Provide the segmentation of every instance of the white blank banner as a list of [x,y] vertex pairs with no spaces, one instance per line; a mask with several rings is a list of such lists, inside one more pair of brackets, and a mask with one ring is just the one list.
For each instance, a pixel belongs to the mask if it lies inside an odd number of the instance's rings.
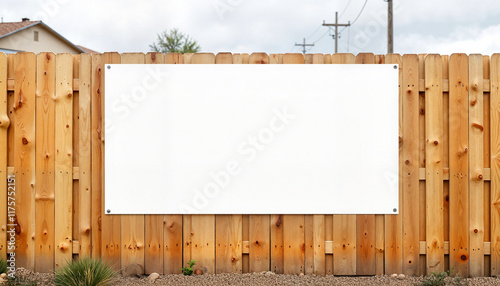
[[105,74],[105,210],[111,214],[398,214],[398,68],[393,65],[123,65],[106,65]]

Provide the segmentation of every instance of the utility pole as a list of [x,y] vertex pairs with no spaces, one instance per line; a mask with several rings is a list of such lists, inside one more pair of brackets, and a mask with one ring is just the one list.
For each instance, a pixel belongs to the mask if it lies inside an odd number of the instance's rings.
[[306,52],[306,46],[314,46],[314,42],[313,44],[306,44],[306,40],[304,37],[303,42],[303,44],[299,44],[295,43],[295,46],[302,46],[303,48],[303,54],[307,53]]
[[393,0],[387,0],[388,4],[388,53],[393,53]]
[[338,21],[338,12],[336,12],[335,15],[335,23],[331,24],[327,24],[324,20],[322,26],[334,26],[335,28],[335,36],[334,34],[335,40],[335,53],[339,52],[338,51],[338,28],[339,26],[343,26],[345,27],[350,26],[350,22],[347,23],[349,24],[339,24]]

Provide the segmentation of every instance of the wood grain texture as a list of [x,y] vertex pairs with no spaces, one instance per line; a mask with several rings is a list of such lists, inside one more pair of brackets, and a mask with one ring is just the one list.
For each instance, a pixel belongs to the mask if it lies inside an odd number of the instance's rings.
[[[356,247],[357,241],[356,237],[357,215],[333,215],[333,236],[334,252],[333,256],[334,262],[333,271],[334,269],[334,275],[356,275]],[[355,57],[351,54],[332,54],[332,64],[355,64]]]
[[105,145],[104,136],[104,100],[105,96],[104,75],[104,70],[105,64],[120,64],[121,58],[118,53],[105,53],[101,55],[92,55],[92,101],[91,105],[92,121],[92,203],[92,211],[93,239],[99,239],[100,245],[93,244],[93,248],[98,248],[104,260],[112,266],[116,270],[120,270],[120,257],[121,251],[120,247],[121,225],[121,221],[120,216],[105,214],[104,205],[104,143]]
[[403,215],[403,273],[406,275],[419,275],[419,205],[419,147],[418,143],[419,133],[419,103],[418,80],[418,57],[415,55],[404,55],[402,59],[403,65],[403,76],[402,80],[403,94],[403,161],[403,174],[401,178],[403,182],[403,195],[400,199],[403,203],[403,207],[402,211]]
[[[9,167],[13,167],[15,163],[14,161],[15,141],[14,142],[15,134],[15,114],[14,110],[15,104],[15,92],[7,90],[7,114],[9,121],[4,121],[8,123],[7,134],[7,177],[15,175],[15,171],[9,172]],[[7,57],[7,78],[15,78],[14,64],[15,54],[8,54]],[[6,246],[9,253],[16,248],[14,244]],[[8,223],[13,223],[10,221],[10,217],[7,217]],[[6,232],[8,226],[6,224]]]
[[73,58],[71,54],[58,54],[56,57],[56,74],[55,78],[56,82],[55,119],[55,215],[55,241],[56,245],[55,260],[56,269],[64,265],[72,259],[72,244],[73,200],[72,196],[73,176],[73,139],[73,90],[72,86],[73,72]]
[[[7,198],[7,182],[8,174],[7,176],[8,158],[8,130],[10,123],[8,112],[7,71],[7,56],[0,52],[0,151],[0,182],[4,182],[0,184],[0,198]],[[0,259],[7,261],[7,256],[7,203],[0,203]]]
[[78,113],[79,135],[79,139],[78,143],[79,147],[79,193],[78,204],[80,205],[78,214],[79,226],[79,257],[91,256],[92,252],[92,213],[91,166],[91,150],[92,136],[91,125],[92,121],[91,114],[91,101],[92,95],[91,86],[92,64],[92,58],[90,54],[80,54],[79,75],[79,108]]
[[[375,215],[357,215],[357,237],[356,241],[357,245],[356,250],[357,275],[376,275],[376,254],[375,250],[376,236],[376,224]],[[356,56],[356,64],[371,64],[375,63],[375,56],[371,53],[361,53]]]
[[249,255],[249,272],[252,273],[254,272],[269,271],[270,267],[270,215],[249,215],[249,240],[250,244]]
[[[164,266],[164,251],[163,247],[164,241],[164,232],[163,225],[164,219],[163,215],[145,215],[145,270],[144,268],[146,274],[155,273],[163,274]],[[163,54],[154,52],[146,54],[145,64],[165,64],[165,58]]]
[[[483,78],[488,80],[488,85],[483,85],[483,121],[484,125],[483,140],[483,163],[485,168],[490,168],[490,94],[489,92],[490,88],[490,56],[486,55],[483,58]],[[483,211],[484,241],[490,242],[490,215],[491,213],[490,209],[491,189],[490,181],[484,183],[484,192],[483,196],[484,198]],[[484,256],[484,275],[489,277],[491,274],[491,256]]]
[[406,142],[403,133],[403,84],[402,80],[403,74],[403,68],[402,57],[398,54],[390,54],[385,57],[385,64],[399,65],[399,136],[402,140],[402,144],[399,145],[399,184],[398,188],[399,206],[398,204],[399,214],[391,215],[385,215],[385,266],[385,273],[402,273],[403,263],[403,243],[402,239],[403,233],[403,182],[403,147]]
[[[73,92],[73,103],[72,124],[73,128],[72,133],[72,164],[74,168],[79,168],[79,141],[80,134],[79,129],[79,93],[78,88],[75,88],[75,79],[79,78],[80,55],[74,55],[73,57],[72,79],[71,84]],[[79,242],[80,238],[80,208],[82,207],[80,204],[80,194],[79,179],[75,179],[75,176],[79,177],[77,169],[73,169],[72,194],[72,239]],[[78,245],[77,249],[79,250],[80,246]]]
[[449,80],[450,84],[449,99],[449,137],[455,139],[449,141],[449,157],[450,177],[449,184],[450,232],[449,236],[450,246],[450,268],[454,267],[454,272],[463,277],[467,277],[469,272],[469,258],[468,217],[469,213],[468,192],[468,171],[469,167],[468,162],[469,149],[468,142],[468,90],[469,86],[468,71],[468,59],[466,54],[453,54],[450,58]]
[[163,256],[164,260],[163,265],[164,269],[163,270],[164,274],[178,274],[182,266],[182,232],[183,224],[182,215],[164,215],[164,226],[163,230],[164,244],[164,251]]
[[427,245],[426,268],[427,274],[434,272],[444,271],[444,253],[443,246],[444,242],[443,223],[443,150],[443,114],[442,75],[442,60],[440,55],[430,54],[425,59],[425,121],[426,147],[425,151],[426,173],[426,241]]
[[483,169],[484,163],[484,142],[484,125],[483,104],[484,100],[483,91],[483,59],[482,55],[476,54],[469,55],[469,68],[468,72],[469,80],[468,108],[469,114],[468,126],[469,148],[469,184],[470,200],[469,207],[470,211],[469,216],[469,226],[468,233],[470,238],[469,242],[470,260],[470,276],[475,277],[480,277],[484,276],[484,231],[484,173]]
[[277,274],[284,274],[283,268],[284,258],[283,260],[284,252],[283,227],[283,215],[270,215],[270,236],[271,242],[270,259],[271,271]]
[[16,264],[24,267],[30,270],[34,270],[35,254],[34,234],[35,228],[35,129],[36,75],[36,55],[32,53],[19,53],[14,56],[15,85],[14,96],[14,105],[13,110],[15,118],[14,143],[14,166],[16,178],[16,193],[15,197],[16,205]]
[[55,100],[56,96],[55,92],[55,67],[56,59],[54,53],[41,53],[37,55],[37,83],[36,94],[37,98],[36,109],[36,174],[35,197],[35,246],[35,270],[39,272],[50,272],[54,270],[54,259],[55,211],[54,207],[55,161]]
[[[136,264],[141,265],[144,270],[145,262],[145,232],[144,234],[145,226],[145,220],[144,215],[121,215],[121,267],[123,268],[130,264]],[[141,53],[125,53],[121,55],[121,64],[145,64],[145,55]]]
[[490,140],[491,156],[491,160],[490,164],[491,168],[491,224],[491,276],[500,275],[500,54],[493,54],[491,58],[490,73],[490,116],[491,120],[490,124],[491,128]]

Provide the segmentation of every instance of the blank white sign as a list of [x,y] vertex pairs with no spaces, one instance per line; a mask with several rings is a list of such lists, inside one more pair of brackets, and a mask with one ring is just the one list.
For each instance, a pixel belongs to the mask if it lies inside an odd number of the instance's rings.
[[106,65],[105,74],[105,210],[111,214],[398,214],[398,67],[393,65],[122,65]]

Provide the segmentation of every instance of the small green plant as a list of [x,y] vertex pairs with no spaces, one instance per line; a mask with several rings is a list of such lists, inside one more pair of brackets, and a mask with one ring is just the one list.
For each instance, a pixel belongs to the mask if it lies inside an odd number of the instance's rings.
[[189,263],[188,261],[188,267],[185,267],[181,268],[181,271],[183,275],[189,276],[193,274],[193,268],[192,268],[195,264],[195,260],[191,259]]
[[2,259],[0,259],[0,274],[3,273],[7,273],[8,271],[8,266],[6,261]]
[[94,259],[87,257],[85,257],[73,262],[69,262],[63,267],[55,272],[55,285],[62,286],[103,286],[110,285],[113,279],[118,274],[111,267],[100,259]]
[[462,281],[460,276],[452,277],[453,275],[453,271],[455,267],[454,266],[451,270],[438,272],[438,273],[433,272],[428,276],[427,276],[423,279],[422,284],[424,286],[435,286],[456,285],[462,285]]

